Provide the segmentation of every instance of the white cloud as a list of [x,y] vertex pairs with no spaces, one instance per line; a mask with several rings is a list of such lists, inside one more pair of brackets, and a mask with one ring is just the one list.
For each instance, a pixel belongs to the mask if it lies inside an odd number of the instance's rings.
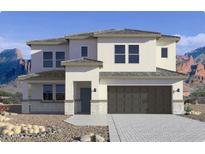
[[205,46],[205,33],[200,33],[194,36],[190,36],[180,35],[177,35],[181,37],[181,38],[177,45],[177,54],[185,54],[183,53],[191,51],[197,48]]
[[24,58],[30,58],[30,55],[29,48],[26,44],[25,41],[13,40],[9,40],[5,38],[0,36],[0,52],[5,49],[10,49],[17,48],[21,50],[22,50],[22,51]]

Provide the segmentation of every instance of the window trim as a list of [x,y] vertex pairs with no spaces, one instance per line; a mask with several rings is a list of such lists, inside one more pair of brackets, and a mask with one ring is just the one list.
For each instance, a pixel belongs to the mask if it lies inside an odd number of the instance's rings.
[[[81,57],[87,58],[88,56],[88,46],[82,46],[81,47]],[[86,56],[83,56],[82,53],[82,49],[85,47],[87,48],[87,52]]]
[[[65,100],[65,84],[55,84],[55,100],[57,101],[61,101]],[[57,86],[64,86],[64,92],[57,92]],[[60,100],[62,99],[57,99],[57,94],[64,94],[64,99]]]
[[[126,45],[124,44],[115,44],[114,47],[114,63],[117,64],[126,64]],[[116,53],[116,46],[124,46],[124,53]],[[124,56],[124,62],[116,62],[116,56]]]
[[[168,58],[168,47],[162,47],[161,50],[161,58],[164,58],[162,59],[167,58]],[[163,57],[163,49],[166,49],[166,57]]]
[[[138,44],[128,44],[128,60],[128,64],[139,64],[140,62],[140,45]],[[138,52],[136,53],[130,53],[130,49],[129,48],[131,46],[138,46]],[[138,62],[131,63],[130,60],[130,56],[138,56]]]
[[[53,52],[51,51],[43,51],[43,68],[53,68]],[[44,57],[44,53],[51,53],[52,54],[52,58],[50,59],[45,59]],[[44,62],[50,62],[51,61],[52,62],[52,66],[45,66]]]
[[[42,85],[43,91],[42,90],[43,94],[43,101],[53,101],[54,99],[54,97],[53,92],[54,94],[53,88],[53,84],[44,84]],[[44,96],[44,86],[51,86],[52,90],[49,94],[51,93],[52,95],[52,99],[45,99]]]
[[[59,65],[61,66],[57,66],[57,62],[60,61],[60,62],[65,60],[65,51],[56,51],[55,54],[55,67],[58,68],[63,68],[65,66]],[[57,53],[64,53],[64,59],[57,59],[57,55],[56,57]]]

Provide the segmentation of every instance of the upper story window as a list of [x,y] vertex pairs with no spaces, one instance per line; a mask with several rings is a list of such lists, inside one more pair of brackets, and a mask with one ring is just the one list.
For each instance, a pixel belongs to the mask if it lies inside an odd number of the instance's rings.
[[168,58],[168,48],[161,48],[161,58]]
[[51,52],[43,52],[43,67],[53,67],[53,53]]
[[115,63],[125,63],[125,45],[115,45]]
[[64,100],[65,98],[65,85],[61,84],[57,85],[56,86],[56,100]]
[[129,45],[129,63],[139,63],[139,45]]
[[61,61],[65,60],[65,52],[56,52],[56,67],[64,67],[61,65]]
[[88,57],[88,47],[86,46],[82,46],[81,49],[81,57]]
[[52,100],[53,98],[53,86],[50,84],[46,84],[48,85],[43,85],[43,99],[46,100]]

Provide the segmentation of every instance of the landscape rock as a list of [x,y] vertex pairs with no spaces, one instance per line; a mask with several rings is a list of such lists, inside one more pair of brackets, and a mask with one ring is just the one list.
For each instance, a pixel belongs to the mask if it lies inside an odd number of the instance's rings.
[[105,142],[105,138],[99,135],[94,136],[96,137],[96,142]]
[[91,136],[89,135],[85,135],[81,137],[80,141],[83,142],[91,142]]

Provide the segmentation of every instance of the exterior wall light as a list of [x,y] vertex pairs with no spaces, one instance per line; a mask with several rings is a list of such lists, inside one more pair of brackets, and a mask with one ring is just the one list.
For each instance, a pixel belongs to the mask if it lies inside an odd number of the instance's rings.
[[178,89],[172,91],[175,93],[176,92],[180,92],[180,91],[179,87]]
[[96,92],[96,88],[94,88],[92,92]]

